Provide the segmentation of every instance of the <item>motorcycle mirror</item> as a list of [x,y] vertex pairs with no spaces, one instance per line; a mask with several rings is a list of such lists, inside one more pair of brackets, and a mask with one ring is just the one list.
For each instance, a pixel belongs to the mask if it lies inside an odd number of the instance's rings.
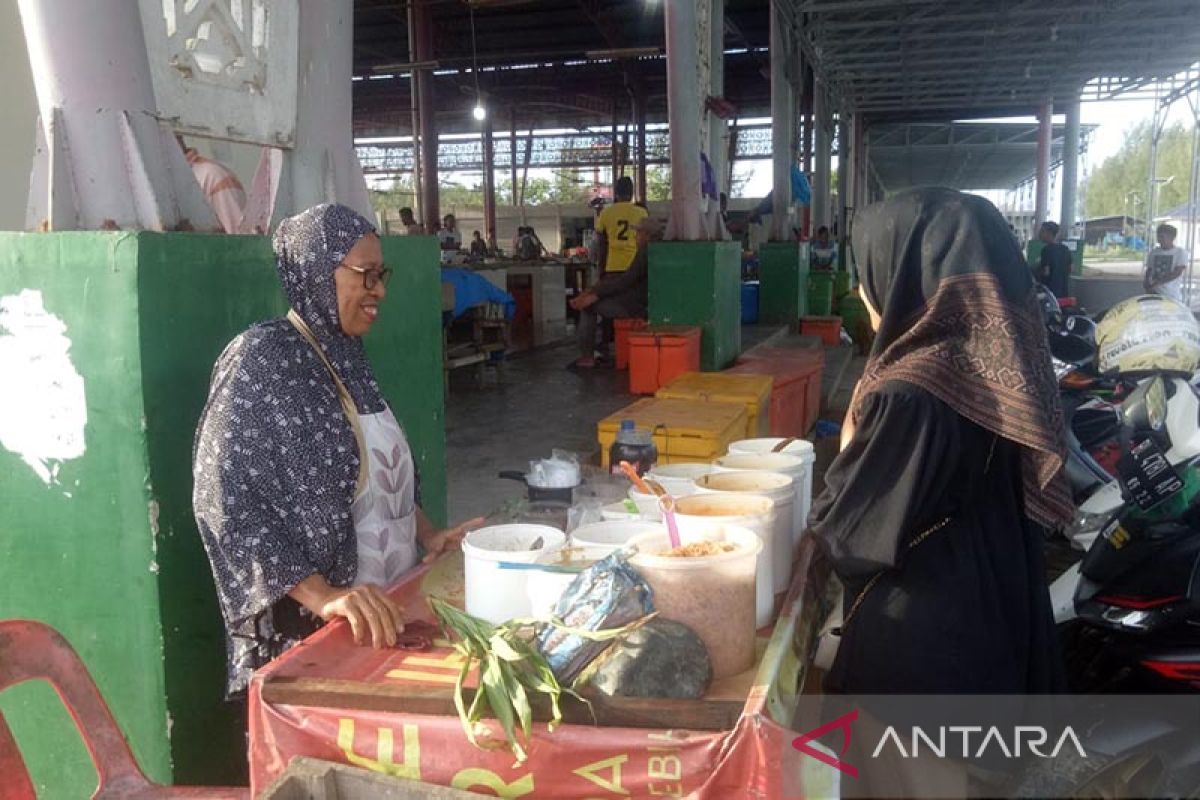
[[1047,338],[1052,356],[1059,361],[1077,366],[1081,366],[1090,362],[1094,355],[1094,346],[1084,338],[1075,334],[1055,333],[1049,333]]
[[1122,412],[1125,425],[1137,432],[1160,432],[1165,424],[1167,412],[1167,396],[1165,383],[1161,376],[1155,376],[1139,385],[1122,403]]

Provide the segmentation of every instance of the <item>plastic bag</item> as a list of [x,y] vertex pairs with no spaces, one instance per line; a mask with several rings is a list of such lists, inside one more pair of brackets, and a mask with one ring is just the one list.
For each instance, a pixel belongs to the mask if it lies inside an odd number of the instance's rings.
[[540,488],[573,488],[579,485],[581,472],[577,456],[573,453],[553,449],[551,458],[530,462],[530,470],[527,477],[529,485]]
[[[626,553],[617,551],[581,572],[562,595],[555,609],[555,617],[569,628],[593,631],[621,628],[653,612],[652,589],[628,563]],[[537,638],[538,645],[558,680],[563,683],[571,682],[612,643],[608,640],[600,641],[584,638],[552,625],[545,625],[539,630]]]

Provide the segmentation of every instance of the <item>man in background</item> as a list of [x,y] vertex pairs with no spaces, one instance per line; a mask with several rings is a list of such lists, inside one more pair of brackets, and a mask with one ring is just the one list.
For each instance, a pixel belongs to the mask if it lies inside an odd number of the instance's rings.
[[488,254],[488,249],[487,244],[483,239],[480,231],[477,230],[473,232],[473,238],[470,245],[470,256],[480,258],[486,258]]
[[243,220],[246,195],[242,185],[236,175],[224,164],[201,156],[194,148],[187,146],[182,136],[176,136],[177,141],[185,156],[209,204],[217,218],[223,231],[228,234],[240,233]]
[[635,255],[628,267],[622,271],[605,273],[594,286],[570,301],[571,307],[580,313],[577,330],[580,354],[572,366],[577,369],[589,369],[595,367],[596,334],[598,317],[608,320],[646,317],[648,306],[648,244],[660,238],[661,228],[657,220],[647,217],[638,222],[634,235]]
[[1072,253],[1065,245],[1058,241],[1059,225],[1051,221],[1043,222],[1039,232],[1039,238],[1043,243],[1038,265],[1034,270],[1036,279],[1045,286],[1057,298],[1064,298],[1070,296],[1069,279],[1072,261]]
[[404,207],[399,210],[400,220],[402,228],[399,235],[422,235],[424,232],[423,226],[416,220],[412,209],[408,207]]
[[1183,276],[1189,262],[1189,254],[1185,249],[1176,246],[1177,228],[1167,224],[1160,224],[1156,230],[1157,247],[1150,253],[1144,278],[1144,285],[1147,292],[1156,293],[1183,303]]
[[648,217],[647,211],[633,203],[633,180],[626,175],[618,179],[614,187],[615,202],[601,211],[596,224],[596,253],[595,262],[600,266],[602,275],[624,272],[630,268],[638,249],[637,240],[637,225]]
[[442,251],[457,251],[461,249],[462,245],[462,237],[461,233],[456,226],[456,217],[452,214],[446,214],[443,219],[443,224],[441,229],[437,233]]

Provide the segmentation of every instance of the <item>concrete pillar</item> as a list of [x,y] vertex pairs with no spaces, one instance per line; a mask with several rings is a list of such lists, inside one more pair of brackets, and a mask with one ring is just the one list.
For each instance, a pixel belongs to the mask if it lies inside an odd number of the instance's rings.
[[698,240],[702,237],[700,151],[701,93],[698,78],[697,6],[690,2],[665,3],[666,58],[671,159],[671,215],[667,237],[679,240]]
[[1038,111],[1037,161],[1035,181],[1036,186],[1035,207],[1035,229],[1048,219],[1050,167],[1051,153],[1052,121],[1053,108],[1051,102],[1045,102]]
[[496,200],[495,181],[494,154],[493,120],[491,112],[484,119],[482,135],[483,177],[484,238],[490,248],[494,249],[497,245]]
[[[432,72],[425,68],[413,68],[417,79],[421,147],[420,156],[422,179],[422,214],[426,232],[432,233],[440,224],[437,153],[438,149],[438,137]],[[410,0],[416,32],[415,40],[417,47],[416,59],[420,63],[428,63],[434,59],[432,13],[426,0]]]
[[770,13],[770,87],[772,130],[772,211],[769,237],[771,241],[785,241],[791,238],[791,191],[790,170],[792,162],[792,141],[793,89],[787,79],[789,73],[788,50],[789,31],[786,18],[778,7],[772,5]]
[[511,192],[512,196],[511,201],[514,207],[518,206],[518,172],[517,149],[517,113],[515,107],[510,110],[510,145],[511,167]]
[[[711,42],[709,50],[710,68],[710,79],[709,96],[723,98],[725,93],[724,78],[724,36],[725,0],[711,0],[710,28]],[[730,186],[727,167],[728,127],[726,120],[714,113],[709,112],[709,147],[708,157],[717,180],[718,192],[728,193]]]
[[157,120],[156,104],[138,4],[122,0],[95,0],[83,4],[69,0],[18,0],[41,117],[39,138],[31,184],[28,226],[58,230],[94,230],[114,224],[123,229],[170,230],[186,219],[196,229],[209,230],[219,228],[171,131]]
[[291,154],[291,210],[298,211],[323,202],[339,202],[349,206],[370,219],[375,219],[362,170],[353,145],[352,124],[352,93],[353,4],[344,2],[300,3],[299,38],[300,63],[297,114],[296,145]]
[[812,189],[813,194],[812,215],[812,225],[814,229],[830,224],[831,143],[832,123],[824,88],[820,81],[814,79],[813,112],[813,129],[814,155]]
[[1077,193],[1080,139],[1080,101],[1077,97],[1067,105],[1063,157],[1062,184],[1062,208],[1059,222],[1062,230],[1062,238],[1074,236],[1074,227],[1077,220]]
[[646,106],[644,88],[639,84],[634,94],[634,112],[636,132],[636,144],[637,156],[635,173],[636,195],[639,200],[645,202],[647,198],[647,163],[646,140]]
[[[414,216],[419,221],[423,219],[420,126],[419,92],[418,69],[412,68],[409,74],[410,90],[411,128],[413,147],[413,162]],[[409,62],[417,63],[417,3],[410,3],[407,12],[408,46]]]
[[839,112],[838,127],[838,179],[837,183],[838,199],[837,221],[839,241],[844,245],[847,238],[848,220],[849,210],[852,206],[849,196],[853,178],[853,155],[854,145],[851,134],[851,126],[848,114],[843,109]]

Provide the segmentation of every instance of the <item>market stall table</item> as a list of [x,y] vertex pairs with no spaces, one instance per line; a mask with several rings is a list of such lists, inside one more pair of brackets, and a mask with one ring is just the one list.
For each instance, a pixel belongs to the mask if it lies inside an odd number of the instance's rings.
[[[452,691],[462,663],[447,640],[435,639],[429,651],[377,650],[355,646],[344,620],[327,626],[255,674],[250,693],[250,785],[255,796],[280,775],[295,755],[348,763],[403,778],[511,797],[569,798],[691,796],[702,798],[783,797],[783,770],[801,770],[811,795],[836,796],[835,773],[810,759],[797,758],[788,729],[807,670],[805,664],[825,607],[824,568],[810,542],[802,546],[790,587],[773,630],[760,631],[759,654],[754,669],[714,684],[705,699],[691,700],[591,697],[595,719],[584,705],[564,698],[564,725],[547,732],[548,709],[535,707],[535,724],[527,762],[516,764],[494,722],[480,741],[491,749],[479,749],[467,742],[455,709]],[[414,617],[433,620],[425,597],[437,596],[462,605],[462,558],[456,553],[412,574],[390,592]]]

